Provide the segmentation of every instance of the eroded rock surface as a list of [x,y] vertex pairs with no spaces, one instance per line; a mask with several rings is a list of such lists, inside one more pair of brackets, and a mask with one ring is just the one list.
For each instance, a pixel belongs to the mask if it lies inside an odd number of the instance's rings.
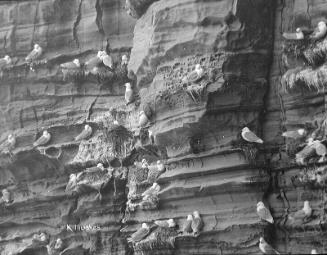
[[[324,1],[224,0],[220,1],[190,0],[127,1],[123,0],[84,0],[52,1],[44,0],[0,3],[0,54],[13,56],[13,66],[2,71],[0,81],[0,117],[1,141],[5,141],[9,133],[14,133],[17,141],[14,149],[2,152],[0,156],[0,189],[7,188],[14,196],[13,203],[0,204],[0,253],[5,255],[14,254],[46,255],[46,244],[32,242],[33,235],[45,231],[50,237],[49,244],[53,245],[59,237],[63,240],[63,254],[237,254],[259,253],[258,243],[261,236],[281,253],[308,253],[314,248],[324,253],[325,202],[324,181],[318,183],[312,176],[325,174],[324,161],[319,162],[314,148],[304,151],[306,138],[311,136],[324,142],[325,97],[322,89],[324,85],[324,62],[321,58],[325,42],[310,42],[313,46],[289,44],[282,38],[282,32],[292,32],[298,27],[311,31],[324,16],[325,5]],[[105,50],[113,58],[113,68],[100,67],[95,70],[80,69],[65,78],[59,65],[77,58],[84,64],[100,50]],[[183,226],[187,216],[198,210],[205,224],[199,236],[181,235],[177,229],[154,228],[154,221],[173,218],[179,227]],[[314,214],[305,225],[293,225],[288,219],[289,214],[301,208],[305,200],[310,201]],[[23,60],[35,43],[41,44],[45,54],[34,64],[34,73]],[[142,241],[136,244],[128,243],[127,238],[144,223],[149,223],[152,232]],[[273,225],[260,220],[256,212],[256,203],[261,200],[270,208],[275,221]],[[265,141],[263,145],[248,144],[241,137],[241,131],[246,125]],[[284,139],[281,133],[304,126],[308,131],[300,142]],[[310,73],[317,72],[319,93],[304,86],[312,81],[304,78],[310,68]],[[124,98],[125,82],[131,82],[136,100],[127,106]],[[44,146],[31,146],[46,128],[51,135],[51,140]],[[92,136],[81,141],[73,140],[83,129],[86,123],[92,127]],[[160,191],[149,197],[144,198],[143,192],[151,187],[155,181],[160,185]],[[139,127],[139,113],[143,110],[148,122]],[[79,192],[66,192],[68,180]],[[128,55],[129,61],[127,67],[121,64],[122,55]],[[296,160],[300,152],[305,155],[302,163]],[[164,169],[159,169],[156,162],[160,159],[164,164]],[[292,90],[285,89],[291,81],[296,85]],[[108,173],[96,168],[101,162]],[[302,50],[306,50],[302,58],[296,54]],[[93,226],[81,232],[80,226]],[[200,74],[194,71],[199,64]],[[74,183],[74,176],[80,179]],[[77,229],[67,229],[67,225]]]

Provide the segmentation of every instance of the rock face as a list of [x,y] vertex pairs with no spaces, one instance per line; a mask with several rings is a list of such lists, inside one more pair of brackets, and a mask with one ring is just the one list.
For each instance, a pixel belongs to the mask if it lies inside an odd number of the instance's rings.
[[[9,134],[14,133],[17,142],[12,150],[1,146],[0,163],[0,188],[10,190],[14,201],[0,203],[0,254],[16,254],[192,254],[239,254],[258,253],[260,236],[281,253],[307,253],[314,249],[325,253],[324,231],[325,227],[324,157],[317,157],[325,144],[325,64],[325,38],[315,42],[308,36],[325,14],[326,4],[322,1],[227,0],[217,1],[195,0],[159,0],[155,1],[127,0],[82,0],[34,1],[6,2],[0,4],[0,54],[12,56],[13,65],[0,70],[1,141],[5,142]],[[180,233],[188,215],[198,210],[205,225],[198,235]],[[263,201],[274,217],[274,225],[261,221],[256,212],[257,201]],[[264,144],[253,144],[242,140],[241,131],[246,125],[264,140]],[[140,242],[130,243],[127,238],[143,224],[150,225],[150,233]],[[307,199],[314,212],[304,223],[295,219],[292,213],[302,208]],[[283,32],[292,32],[299,26],[307,33],[304,41],[287,41],[281,37]],[[32,63],[26,63],[24,59],[36,42],[43,48],[43,56]],[[281,137],[282,132],[305,128],[307,132],[298,140]],[[99,50],[105,51],[112,57],[113,67],[108,69],[96,56]],[[61,71],[60,65],[76,58],[83,64],[79,69]],[[52,135],[49,142],[36,148],[32,145],[45,129]],[[124,96],[126,81],[132,84],[135,101],[127,105]],[[178,225],[174,228],[156,227],[153,221],[173,218]],[[92,128],[92,134],[81,142],[73,139],[82,132],[86,123]],[[33,242],[33,235],[42,232],[51,237],[46,243]],[[150,189],[155,181],[161,187],[146,197],[143,192]],[[305,144],[309,137],[321,141],[321,146]],[[53,247],[58,238],[63,239],[63,247],[56,251]],[[120,62],[124,54],[130,59],[127,66]],[[144,122],[140,127],[139,114],[142,110]],[[165,163],[162,170],[157,165],[157,159]],[[105,167],[95,167],[99,162]]]

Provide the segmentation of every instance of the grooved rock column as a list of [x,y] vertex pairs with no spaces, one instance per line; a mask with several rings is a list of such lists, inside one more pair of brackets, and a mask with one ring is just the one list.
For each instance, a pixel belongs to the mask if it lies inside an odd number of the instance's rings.
[[[129,67],[137,76],[137,85],[141,98],[141,105],[146,110],[151,123],[149,128],[155,136],[156,144],[165,148],[168,156],[168,169],[158,180],[162,188],[158,210],[153,211],[137,210],[131,213],[126,223],[134,230],[135,222],[140,223],[157,219],[174,218],[182,225],[187,215],[195,210],[199,210],[205,222],[204,232],[197,238],[176,238],[176,254],[224,254],[258,252],[258,239],[263,234],[266,225],[259,220],[256,214],[256,203],[262,199],[269,182],[269,173],[263,165],[262,146],[254,146],[244,143],[240,137],[240,131],[246,125],[260,136],[262,129],[261,124],[261,115],[265,108],[264,100],[268,87],[267,81],[271,59],[271,52],[273,40],[274,1],[229,1],[166,0],[154,2],[138,20],[135,27],[133,47]],[[200,64],[204,71],[204,75],[194,79],[191,74],[196,64]],[[156,251],[136,250],[136,254],[156,254]],[[256,154],[257,165],[254,165],[250,155]]]

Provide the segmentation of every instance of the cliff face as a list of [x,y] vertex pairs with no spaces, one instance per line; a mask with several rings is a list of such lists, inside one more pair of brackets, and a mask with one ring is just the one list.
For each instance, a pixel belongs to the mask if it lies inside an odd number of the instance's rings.
[[[220,1],[190,0],[161,0],[157,1],[123,0],[46,0],[42,1],[8,1],[0,4],[0,56],[7,54],[13,57],[14,66],[3,70],[0,81],[1,141],[5,141],[9,133],[14,133],[17,141],[13,151],[3,151],[0,156],[0,188],[9,190],[14,196],[13,203],[0,205],[0,254],[47,254],[46,244],[33,241],[33,235],[45,232],[49,235],[51,246],[58,237],[64,241],[63,254],[244,254],[259,252],[258,242],[261,235],[280,252],[307,253],[314,248],[324,253],[324,186],[303,183],[304,177],[324,164],[306,160],[305,166],[295,162],[302,146],[280,136],[282,132],[304,127],[322,141],[324,135],[325,97],[323,91],[317,92],[306,89],[302,78],[295,89],[287,90],[281,84],[289,84],[288,74],[294,69],[304,72],[323,70],[323,63],[312,68],[304,61],[288,52],[293,46],[282,38],[282,33],[292,31],[299,27],[313,29],[325,14],[326,5],[323,1],[225,0]],[[163,231],[156,229],[143,241],[135,245],[128,244],[127,237],[145,222],[152,226],[154,221],[173,218],[181,228],[185,222],[186,216],[199,210],[205,225],[199,236],[180,235],[175,231]],[[108,50],[113,60],[113,68],[77,72],[66,78],[59,65],[77,58],[84,63],[97,54],[98,50]],[[304,226],[290,225],[286,216],[302,207],[305,200],[309,200],[313,210],[313,219]],[[256,213],[256,203],[263,200],[270,207],[276,223],[271,225],[260,220]],[[265,143],[257,146],[244,142],[239,134],[245,125],[264,139]],[[161,186],[157,200],[142,204],[141,194],[156,181]],[[35,43],[39,43],[44,50],[42,57],[30,67],[23,61]],[[124,98],[124,83],[131,82],[137,100],[126,106]],[[33,147],[33,142],[42,135],[44,128],[51,134],[51,141],[43,146]],[[87,122],[92,128],[92,135],[82,142],[74,140]],[[73,174],[83,179],[73,193],[66,187]],[[102,162],[109,175],[95,175],[92,167]],[[67,226],[91,226],[96,228],[88,231],[67,230]],[[142,109],[149,120],[142,128],[139,124],[139,113]],[[166,170],[159,174],[154,166],[159,159],[164,162]],[[129,56],[128,71],[120,64],[123,54]],[[149,162],[148,170],[138,166],[143,158]],[[193,71],[198,63],[203,70],[199,78]],[[94,186],[98,180],[100,191]]]

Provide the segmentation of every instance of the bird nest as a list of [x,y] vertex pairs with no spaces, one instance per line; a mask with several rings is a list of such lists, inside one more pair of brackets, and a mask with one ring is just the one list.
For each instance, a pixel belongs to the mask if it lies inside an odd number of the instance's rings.
[[123,126],[119,125],[115,125],[113,126],[108,128],[104,128],[104,137],[107,142],[113,145],[113,151],[118,155],[126,154],[125,153],[125,145],[131,138],[132,140],[132,134],[128,129]]
[[255,164],[256,162],[256,158],[258,153],[258,149],[257,148],[254,144],[246,143],[241,143],[241,145],[240,146],[243,152],[245,157],[249,162],[251,164]]
[[63,80],[66,81],[73,81],[77,82],[81,81],[85,79],[85,74],[84,70],[80,69],[78,70],[62,70],[63,76]]
[[306,88],[310,90],[317,91],[324,90],[325,86],[326,86],[327,74],[327,65],[324,65],[316,69],[310,68],[303,69],[301,68],[296,68],[288,70],[283,76],[281,82],[281,89],[286,92],[292,90],[298,86],[301,86]]
[[283,47],[282,53],[293,56],[297,58],[302,57],[304,52],[308,45],[308,41],[306,40],[288,40],[284,42]]
[[303,53],[304,56],[309,65],[314,66],[316,66],[324,62],[327,56],[327,38],[315,44],[310,45]]
[[129,183],[134,183],[139,184],[146,180],[147,180],[148,176],[148,168],[136,168],[134,167],[129,170],[129,172],[128,179]]
[[154,232],[149,235],[146,239],[139,242],[134,245],[134,251],[137,252],[156,250],[174,249],[175,239],[177,235],[177,231],[176,230],[172,228],[158,227]]

